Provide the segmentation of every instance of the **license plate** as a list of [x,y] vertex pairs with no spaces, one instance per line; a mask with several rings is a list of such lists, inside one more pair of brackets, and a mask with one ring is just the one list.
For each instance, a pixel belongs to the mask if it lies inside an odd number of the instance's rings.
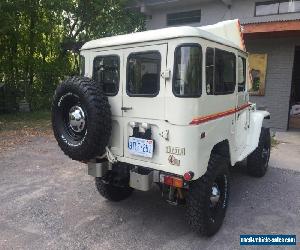
[[128,149],[129,153],[136,155],[145,157],[150,158],[152,158],[153,154],[153,140],[150,140],[133,137],[129,137],[128,142]]

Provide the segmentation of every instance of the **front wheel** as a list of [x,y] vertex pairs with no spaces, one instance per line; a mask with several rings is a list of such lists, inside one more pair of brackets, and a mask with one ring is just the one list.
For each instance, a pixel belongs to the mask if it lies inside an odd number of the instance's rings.
[[260,177],[264,176],[267,170],[270,156],[271,147],[271,143],[270,130],[267,128],[263,128],[262,127],[258,146],[247,158],[247,170],[250,176]]
[[192,182],[191,182],[187,197],[187,211],[186,213],[188,222],[193,230],[198,233],[205,236],[212,236],[218,231],[222,224],[224,219],[229,197],[229,184],[228,163],[224,157],[213,153],[210,158],[206,173],[200,178]]

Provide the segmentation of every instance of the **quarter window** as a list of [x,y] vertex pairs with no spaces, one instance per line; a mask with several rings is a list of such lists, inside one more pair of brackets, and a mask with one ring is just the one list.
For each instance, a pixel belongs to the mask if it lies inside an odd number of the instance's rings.
[[119,89],[120,67],[120,61],[118,56],[112,55],[114,56],[101,56],[94,58],[93,78],[97,83],[101,83],[103,86],[103,90],[105,94],[109,96],[113,96],[117,95]]
[[208,48],[206,55],[206,84],[207,94],[218,95],[230,94],[234,92],[235,88],[236,76],[236,68],[235,70],[236,61],[235,54],[230,52],[218,49]]
[[161,57],[159,52],[155,51],[149,51],[151,52],[133,53],[128,56],[127,63],[127,82],[126,86],[127,90],[127,94],[130,96],[156,96],[159,92],[160,79],[161,63]]
[[207,48],[206,53],[206,88],[207,94],[213,94],[214,84],[214,80],[215,62],[214,49],[212,48]]
[[246,59],[242,57],[239,56],[238,59],[238,92],[242,92],[245,91],[246,77]]
[[175,55],[174,71],[173,84],[173,92],[175,96],[184,97],[197,97],[201,96],[202,92],[202,50],[199,44],[193,44],[191,45],[182,45],[176,48]]

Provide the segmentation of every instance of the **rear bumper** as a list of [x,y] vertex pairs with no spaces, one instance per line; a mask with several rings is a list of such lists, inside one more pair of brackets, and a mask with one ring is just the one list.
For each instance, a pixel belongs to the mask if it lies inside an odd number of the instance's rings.
[[185,175],[183,174],[189,171],[189,170],[181,166],[181,167],[162,165],[164,164],[159,164],[151,162],[134,159],[125,157],[118,157],[118,161],[126,163],[133,165],[139,166],[151,169],[165,172],[181,176]]
[[[153,183],[158,182],[159,182],[160,171],[155,170],[151,169],[147,169],[146,171],[139,171],[139,169],[133,166],[128,172],[129,178],[129,186],[135,189],[143,191],[149,191],[151,188]],[[88,162],[88,174],[94,177],[105,177],[107,172],[108,171],[112,169],[112,165],[107,161],[99,163],[93,162]],[[144,170],[144,168],[141,169]]]

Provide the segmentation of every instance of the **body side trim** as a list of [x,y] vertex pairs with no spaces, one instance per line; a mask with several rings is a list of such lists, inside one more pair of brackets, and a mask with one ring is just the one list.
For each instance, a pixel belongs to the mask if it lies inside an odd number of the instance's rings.
[[221,112],[216,113],[214,114],[203,116],[195,117],[190,123],[190,125],[196,125],[213,120],[218,119],[222,117],[223,117],[236,113],[252,105],[248,103],[238,107],[234,108]]

